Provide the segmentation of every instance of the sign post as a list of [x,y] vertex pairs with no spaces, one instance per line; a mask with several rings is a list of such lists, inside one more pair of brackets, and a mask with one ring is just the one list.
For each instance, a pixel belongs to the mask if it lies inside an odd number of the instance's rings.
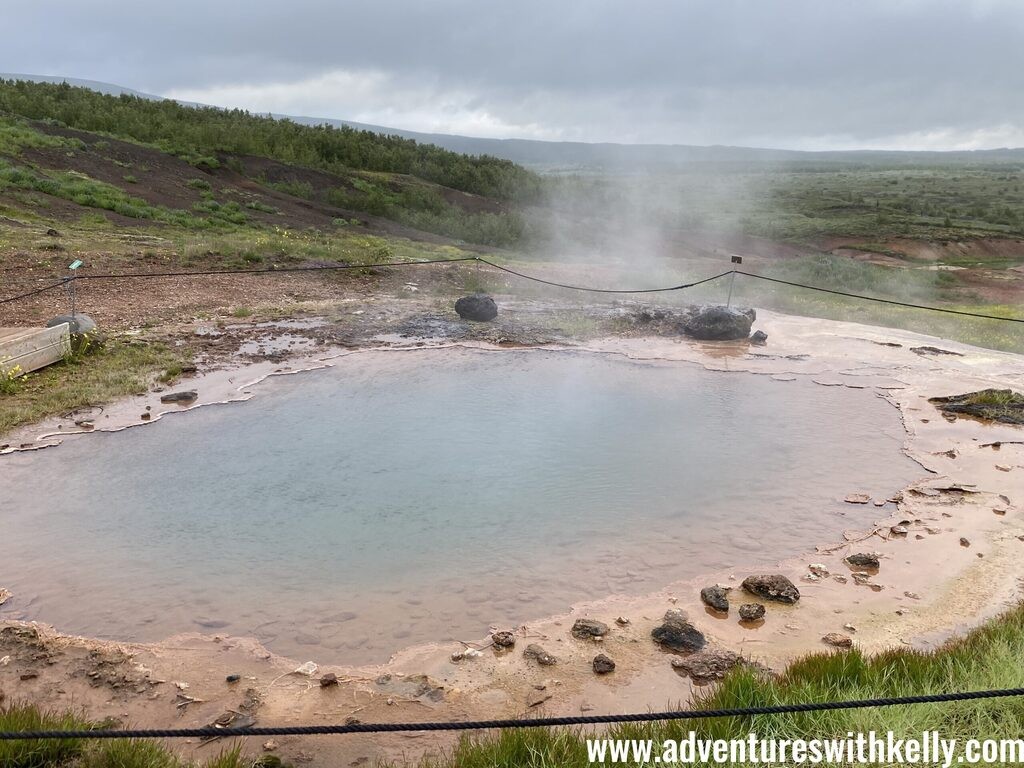
[[[732,271],[730,275],[730,279],[727,302],[727,307],[731,307],[731,297],[733,292],[733,288],[735,280],[736,272]],[[731,264],[742,264],[742,257],[737,255],[731,255]]]

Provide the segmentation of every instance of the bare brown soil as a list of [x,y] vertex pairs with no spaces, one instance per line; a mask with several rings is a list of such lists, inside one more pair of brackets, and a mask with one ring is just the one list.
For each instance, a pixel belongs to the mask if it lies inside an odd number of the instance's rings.
[[[276,214],[246,208],[246,213],[253,222],[296,229],[313,228],[330,230],[334,219],[341,218],[354,221],[368,234],[392,235],[430,243],[448,243],[449,239],[405,226],[386,218],[332,205],[326,194],[332,189],[352,190],[352,178],[317,170],[284,164],[267,158],[220,155],[221,167],[213,170],[197,168],[174,156],[145,146],[75,130],[34,123],[41,132],[82,140],[88,147],[83,151],[71,151],[61,148],[28,149],[23,152],[22,159],[45,170],[81,172],[92,178],[115,186],[153,205],[188,211],[203,199],[200,190],[188,186],[188,182],[197,179],[209,182],[218,201],[258,202],[277,209]],[[500,202],[405,177],[399,177],[434,189],[450,203],[470,212],[501,212],[507,208]],[[43,193],[33,193],[46,201],[46,217],[58,220],[74,220],[90,209]],[[311,184],[314,198],[308,200],[275,190],[258,182],[258,176],[272,182],[289,181]],[[151,221],[125,217],[109,211],[101,212],[115,225],[128,227],[153,226]],[[233,160],[241,164],[244,173],[237,172],[228,165]],[[136,183],[125,183],[127,174],[136,178]],[[0,203],[14,203],[0,194]]]

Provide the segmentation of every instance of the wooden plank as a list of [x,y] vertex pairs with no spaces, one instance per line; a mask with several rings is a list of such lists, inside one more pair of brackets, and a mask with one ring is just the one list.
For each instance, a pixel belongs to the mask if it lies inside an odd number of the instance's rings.
[[51,328],[31,329],[23,329],[25,333],[9,335],[6,339],[0,339],[0,371],[7,372],[17,366],[22,373],[28,373],[56,362],[62,360],[70,343],[69,325],[65,323]]
[[0,344],[19,336],[34,332],[39,329],[34,328],[16,327],[0,327]]

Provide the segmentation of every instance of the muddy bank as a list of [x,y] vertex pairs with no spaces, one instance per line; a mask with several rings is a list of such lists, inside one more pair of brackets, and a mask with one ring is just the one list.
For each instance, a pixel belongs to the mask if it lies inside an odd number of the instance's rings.
[[[819,385],[870,389],[898,409],[907,433],[905,450],[930,477],[896,496],[875,527],[846,530],[840,518],[833,542],[807,542],[807,553],[771,568],[798,587],[801,599],[793,605],[759,600],[739,586],[753,572],[747,562],[637,598],[617,596],[575,606],[570,613],[497,629],[511,631],[515,646],[507,650],[487,646],[488,638],[465,638],[466,643],[409,648],[377,668],[320,668],[313,676],[292,673],[305,659],[281,659],[247,639],[189,635],[150,645],[99,643],[9,622],[0,640],[0,683],[8,697],[29,697],[46,706],[84,705],[96,718],[110,716],[139,725],[205,725],[230,710],[249,712],[261,723],[338,722],[350,717],[371,721],[642,710],[686,699],[693,683],[650,636],[669,609],[682,611],[710,648],[732,651],[774,670],[798,654],[828,648],[821,638],[839,632],[870,652],[897,644],[928,647],[989,617],[1018,599],[1019,558],[1024,552],[1024,452],[1018,427],[944,418],[926,399],[982,389],[1019,386],[1024,370],[1022,358],[897,331],[762,313],[758,323],[770,335],[768,348],[732,342],[702,344],[671,338],[600,338],[574,347],[596,354],[687,361],[716,370],[744,371],[781,380],[809,379]],[[415,734],[383,740],[280,739],[274,749],[284,757],[324,765],[346,765],[363,757],[414,756],[451,743],[437,737]],[[259,396],[255,380],[276,372],[277,363],[260,363],[262,367],[222,371],[193,384],[201,396],[192,408],[221,399]],[[727,586],[728,614],[707,607],[700,590],[714,584]],[[570,631],[580,617],[604,623],[608,633],[581,639]],[[739,605],[756,601],[767,605],[763,623],[739,622]],[[862,553],[878,556],[878,570],[845,562],[845,556]],[[558,660],[550,666],[522,654],[533,643]],[[613,673],[595,675],[593,661],[600,652],[616,662]],[[378,338],[379,345],[463,342]],[[125,415],[139,415],[149,399],[123,404]],[[336,674],[341,684],[322,688],[317,679],[326,671]],[[855,498],[860,489],[850,488],[851,507],[887,500]],[[338,349],[302,364],[329,364]],[[924,347],[944,348],[957,356],[914,352]],[[481,655],[464,656],[465,648],[480,648]],[[193,742],[186,749],[210,750]],[[261,740],[247,746],[260,752]]]

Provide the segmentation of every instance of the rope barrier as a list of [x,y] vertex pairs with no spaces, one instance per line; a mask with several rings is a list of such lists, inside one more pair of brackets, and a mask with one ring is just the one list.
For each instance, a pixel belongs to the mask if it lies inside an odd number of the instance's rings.
[[736,274],[761,280],[809,290],[861,300],[905,307],[910,308],[984,319],[1009,322],[1024,323],[1024,319],[1004,317],[979,313],[975,313],[947,308],[923,305],[839,291],[832,289],[810,286],[798,283],[742,271],[736,270]]
[[[694,287],[732,275],[736,275],[807,290],[855,299],[920,310],[1001,322],[1024,323],[1024,318],[1006,317],[888,299],[809,285],[739,270],[731,270],[692,282],[669,286],[644,289],[608,289],[562,283],[548,280],[514,270],[478,256],[458,258],[360,264],[340,264],[239,270],[227,269],[196,271],[176,271],[111,274],[77,274],[74,280],[103,280],[241,275],[330,271],[378,268],[420,266],[446,263],[477,262],[506,273],[532,282],[575,291],[608,294],[642,294],[677,291]],[[27,298],[64,285],[66,280],[52,285],[1,300],[0,305]]]
[[358,723],[313,726],[225,727],[206,726],[199,728],[100,730],[53,730],[0,732],[0,741],[51,739],[195,738],[226,737],[310,735],[340,735],[358,733],[382,733],[428,731],[432,732],[592,725],[773,715],[978,700],[1024,696],[1024,688],[1014,688],[829,702],[820,702],[717,709],[624,714],[444,722]]
[[643,289],[604,289],[578,286],[550,281],[516,271],[487,260],[481,257],[474,257],[479,262],[515,276],[538,283],[578,291],[615,294],[637,294],[673,291],[685,289],[716,280],[729,275],[732,271],[722,273],[694,282],[666,287]]

